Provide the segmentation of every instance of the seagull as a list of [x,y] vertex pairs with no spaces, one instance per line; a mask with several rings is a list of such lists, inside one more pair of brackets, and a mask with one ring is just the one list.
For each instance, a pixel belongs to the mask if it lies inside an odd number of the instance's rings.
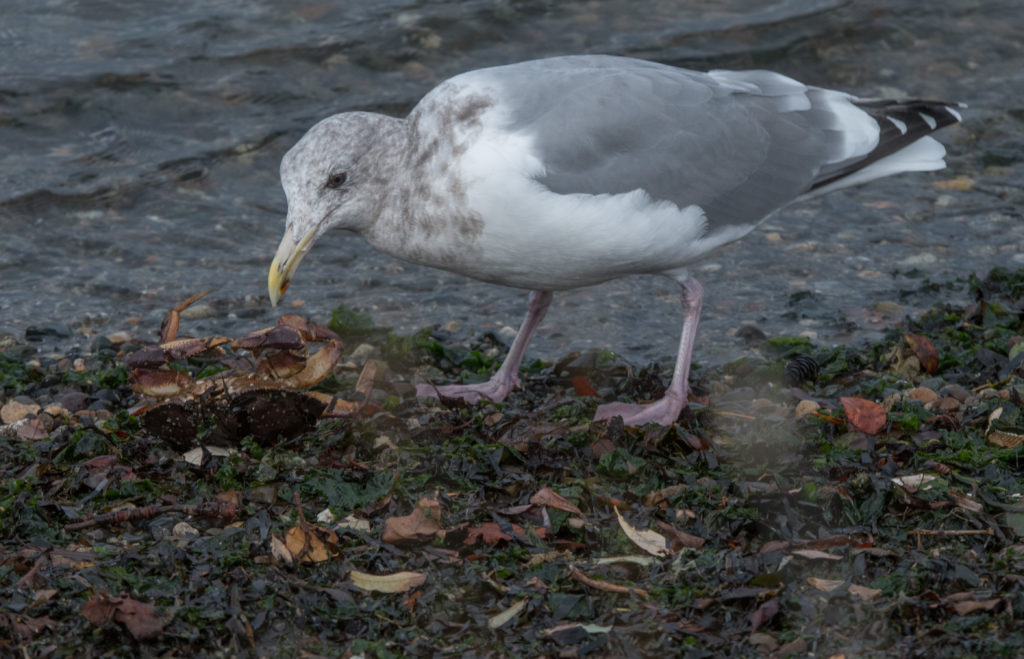
[[680,285],[686,310],[674,371],[664,397],[653,402],[603,404],[597,408],[596,420],[620,416],[626,425],[673,424],[687,402],[688,376],[704,292],[687,268],[709,253],[748,234],[769,215],[793,202],[901,172],[943,169],[945,148],[928,134],[962,119],[956,104],[931,101],[860,98],[842,92],[807,85],[779,73],[762,70],[700,72],[632,58],[588,55],[549,58],[469,71],[438,84],[402,119],[369,112],[338,113],[317,123],[284,155],[279,172],[288,203],[285,231],[268,273],[269,300],[276,305],[314,241],[333,227],[355,232],[376,248],[401,259],[485,281],[530,291],[527,314],[502,365],[486,383],[417,387],[417,395],[500,401],[521,384],[518,372],[528,344],[557,291],[589,286],[627,275],[650,274],[670,277]]

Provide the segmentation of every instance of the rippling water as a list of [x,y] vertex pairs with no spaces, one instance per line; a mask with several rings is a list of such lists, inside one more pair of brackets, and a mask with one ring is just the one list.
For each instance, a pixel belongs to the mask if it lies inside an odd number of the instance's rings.
[[[402,114],[436,83],[465,69],[572,52],[632,55],[693,68],[773,68],[808,82],[865,95],[912,95],[970,103],[965,125],[940,133],[950,150],[950,168],[939,173],[906,175],[796,206],[696,269],[709,291],[697,359],[718,360],[738,355],[744,347],[728,334],[741,324],[753,324],[770,333],[812,332],[824,340],[858,338],[881,324],[871,307],[880,299],[920,309],[949,292],[921,285],[987,270],[996,265],[1024,266],[1024,223],[1021,219],[1024,146],[1024,2],[990,2],[669,1],[277,2],[210,0],[170,3],[123,3],[94,0],[6,0],[0,31],[0,330],[22,338],[28,326],[68,325],[74,334],[55,343],[85,343],[89,334],[127,328],[141,337],[152,337],[165,310],[195,291],[213,287],[210,316],[185,324],[192,333],[249,331],[274,320],[265,295],[265,271],[281,234],[285,204],[276,173],[281,155],[320,117],[352,108]],[[369,312],[378,323],[408,330],[455,321],[463,332],[517,324],[526,304],[522,293],[404,264],[372,251],[358,238],[340,232],[326,236],[305,261],[286,299],[313,317],[325,317],[339,302]],[[672,282],[638,277],[559,296],[532,353],[553,358],[572,348],[607,345],[638,361],[672,356],[681,315]],[[935,187],[959,175],[961,184]]]

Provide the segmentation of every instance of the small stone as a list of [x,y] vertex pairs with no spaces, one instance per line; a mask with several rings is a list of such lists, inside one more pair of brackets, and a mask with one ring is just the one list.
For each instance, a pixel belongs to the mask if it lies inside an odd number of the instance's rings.
[[456,321],[451,321],[441,326],[441,329],[447,332],[452,332],[456,331],[459,327],[459,323]]
[[962,405],[960,401],[950,396],[947,396],[938,401],[935,406],[938,409],[947,412],[958,410]]
[[94,338],[90,344],[90,351],[94,353],[98,353],[103,350],[112,350],[115,345],[113,341],[106,336],[101,335]]
[[901,265],[905,267],[915,267],[925,265],[933,264],[938,262],[938,258],[933,253],[922,253],[920,254],[913,255],[902,260]]
[[364,364],[374,352],[375,348],[372,344],[362,343],[355,348],[349,355],[349,360],[358,365]]
[[119,403],[119,395],[113,390],[104,388],[98,390],[93,394],[93,398],[106,401],[112,403]]
[[107,335],[105,338],[110,342],[112,346],[118,346],[131,341],[131,337],[129,333],[125,331],[117,331]]
[[972,392],[961,385],[955,384],[951,384],[944,386],[941,390],[941,392],[956,399],[962,403],[968,400],[972,396]]
[[59,405],[53,404],[49,404],[44,410],[44,412],[52,417],[66,418],[70,416],[70,411],[64,408]]
[[75,412],[87,408],[91,400],[90,396],[82,392],[72,391],[63,394],[57,398],[56,403],[70,412]]
[[764,235],[765,240],[769,242],[779,242],[783,240],[782,235],[778,232],[769,232]]
[[910,391],[907,395],[908,397],[919,401],[924,404],[930,403],[936,400],[938,400],[939,396],[935,391],[927,387],[919,386]]
[[806,399],[801,401],[796,405],[795,412],[795,416],[798,420],[803,418],[820,409],[820,405],[815,401]]
[[197,529],[186,522],[178,522],[173,528],[172,535],[177,538],[185,538],[196,537],[200,534]]
[[10,400],[0,408],[0,419],[5,424],[12,424],[39,413],[41,409],[39,405],[33,402],[23,402],[16,400]]
[[209,318],[216,316],[217,314],[215,310],[211,305],[203,303],[199,303],[185,309],[180,312],[180,318],[188,320],[195,320]]

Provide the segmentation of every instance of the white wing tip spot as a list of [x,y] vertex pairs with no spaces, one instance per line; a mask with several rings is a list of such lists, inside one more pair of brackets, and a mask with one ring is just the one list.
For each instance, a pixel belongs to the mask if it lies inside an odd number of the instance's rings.
[[884,117],[889,121],[899,130],[901,134],[905,135],[908,129],[906,123],[900,120],[890,116]]
[[918,112],[918,114],[923,121],[928,125],[930,130],[935,130],[937,126],[937,120],[932,116],[923,112]]

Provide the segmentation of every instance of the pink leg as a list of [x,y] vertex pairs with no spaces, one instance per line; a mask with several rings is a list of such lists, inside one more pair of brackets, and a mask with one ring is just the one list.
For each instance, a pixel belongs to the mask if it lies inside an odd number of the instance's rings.
[[553,295],[551,291],[532,291],[529,300],[528,312],[511,346],[509,353],[499,369],[489,381],[476,384],[435,386],[428,384],[416,385],[417,396],[426,397],[459,397],[470,403],[477,403],[482,397],[498,403],[502,401],[512,390],[520,385],[518,373],[528,343],[533,333],[542,320],[551,302]]
[[687,308],[684,319],[678,354],[670,385],[662,399],[646,404],[609,403],[599,406],[595,415],[595,420],[608,419],[617,416],[621,416],[625,425],[636,426],[652,423],[663,425],[670,425],[676,421],[682,409],[687,403],[688,379],[696,333],[703,300],[703,287],[694,279],[689,277],[680,283],[683,289],[682,299]]

